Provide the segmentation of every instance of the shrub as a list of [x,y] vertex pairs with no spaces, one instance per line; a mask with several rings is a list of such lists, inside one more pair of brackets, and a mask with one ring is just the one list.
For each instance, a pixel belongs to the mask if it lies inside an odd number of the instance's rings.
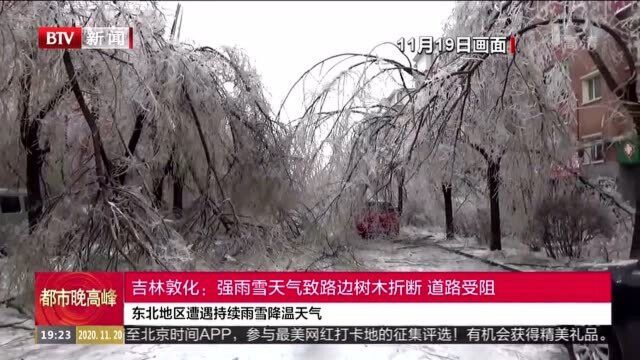
[[584,245],[588,243],[595,238],[600,237],[610,238],[613,234],[614,230],[613,222],[607,209],[596,201],[590,199],[579,192],[574,192],[553,196],[542,201],[536,209],[533,221],[533,231],[540,244],[546,251],[549,256],[553,258],[564,256],[571,258],[579,258]]
[[480,245],[488,245],[491,238],[491,227],[489,210],[485,208],[479,208],[471,210],[466,209],[454,215],[454,222],[456,235],[457,234],[464,237],[475,237]]
[[439,194],[424,188],[418,190],[409,188],[407,192],[401,216],[401,223],[412,226],[421,227],[444,226],[444,206],[441,198],[437,197]]

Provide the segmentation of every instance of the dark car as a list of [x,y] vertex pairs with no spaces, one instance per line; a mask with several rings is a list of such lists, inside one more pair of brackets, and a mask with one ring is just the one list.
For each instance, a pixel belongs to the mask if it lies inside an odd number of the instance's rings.
[[0,257],[7,256],[13,242],[17,241],[19,234],[28,228],[26,196],[26,190],[22,189],[13,190],[15,189],[0,188]]
[[571,351],[571,359],[582,360],[635,360],[640,359],[640,267],[637,263],[629,265],[617,266],[607,268],[612,274],[612,311],[613,333],[609,344],[593,345],[573,345]]
[[356,219],[356,228],[359,235],[363,238],[369,238],[382,235],[391,236],[399,234],[399,215],[397,210],[390,202],[377,202],[373,201],[367,203],[361,214]]
[[609,359],[614,360],[633,360],[640,359],[640,264],[631,265],[618,267],[611,269],[613,282],[613,290],[612,317],[615,337],[613,337],[618,349],[612,349]]

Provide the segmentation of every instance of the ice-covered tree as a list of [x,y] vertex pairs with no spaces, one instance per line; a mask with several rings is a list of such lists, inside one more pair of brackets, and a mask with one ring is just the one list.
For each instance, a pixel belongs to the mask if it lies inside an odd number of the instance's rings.
[[[291,139],[287,127],[276,121],[263,93],[261,80],[245,54],[233,48],[196,47],[168,40],[165,16],[154,3],[136,2],[4,2],[0,7],[0,123],[3,129],[0,144],[13,156],[0,159],[27,180],[30,234],[11,246],[20,275],[35,269],[109,269],[154,267],[169,268],[193,266],[194,254],[214,254],[216,259],[233,255],[250,245],[299,236],[300,220],[295,211],[300,184],[293,171],[289,155]],[[37,49],[37,27],[50,25],[129,26],[134,28],[134,50],[45,51]],[[169,201],[163,193],[166,188],[173,190]]]
[[[516,36],[516,54],[464,54],[453,52],[438,55],[429,69],[421,74],[407,61],[379,57],[371,54],[343,54],[327,59],[323,64],[333,69],[346,59],[351,61],[346,69],[330,79],[329,84],[335,84],[347,78],[355,78],[351,88],[327,86],[309,101],[311,105],[303,117],[311,123],[321,115],[324,123],[367,124],[364,119],[352,116],[356,108],[361,112],[371,112],[380,101],[370,101],[372,84],[393,74],[396,86],[403,86],[406,77],[420,79],[415,87],[407,87],[408,108],[413,116],[392,116],[378,119],[377,125],[381,129],[393,127],[407,129],[377,140],[396,146],[397,153],[405,155],[420,148],[420,158],[429,158],[442,141],[445,134],[451,144],[448,157],[453,165],[459,156],[474,156],[460,149],[465,146],[475,148],[487,162],[490,193],[496,194],[499,186],[520,187],[524,194],[532,189],[531,177],[547,177],[551,166],[567,166],[576,146],[572,129],[576,105],[562,61],[579,49],[586,49],[636,123],[637,104],[635,66],[631,50],[637,39],[638,9],[632,5],[630,15],[622,21],[605,8],[611,4],[584,2],[555,2],[495,1],[491,2],[461,2],[457,5],[445,30],[445,37]],[[598,51],[616,54],[627,63],[628,73],[615,82],[608,78],[605,60],[599,61]],[[551,27],[560,24],[572,28],[576,35],[571,54],[553,42]],[[336,96],[345,99],[330,117],[321,108]],[[491,248],[499,248],[499,228],[497,220],[494,227],[495,241]],[[606,199],[623,211],[629,211],[614,198],[607,195]],[[633,249],[637,248],[640,225],[636,225]],[[360,156],[351,161],[347,173],[357,166]],[[497,197],[491,195],[493,209],[499,209]],[[361,146],[361,151],[352,153],[365,154],[369,149]],[[607,35],[612,41],[598,41]],[[499,166],[509,157],[508,166]],[[588,179],[578,179],[590,186]],[[354,148],[362,142],[352,141]],[[354,133],[356,139],[362,135]]]

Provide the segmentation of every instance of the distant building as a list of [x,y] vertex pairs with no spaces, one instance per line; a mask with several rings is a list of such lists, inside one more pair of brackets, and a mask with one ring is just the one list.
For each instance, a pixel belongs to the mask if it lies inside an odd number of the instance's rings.
[[380,103],[382,107],[381,111],[386,113],[389,111],[393,111],[392,115],[397,115],[402,112],[406,111],[405,107],[406,107],[409,101],[409,95],[407,91],[411,91],[414,89],[410,88],[406,89],[402,88],[399,88],[392,91],[387,97],[382,99]]
[[[619,191],[628,199],[632,198],[632,187],[637,166],[640,162],[640,157],[633,154],[638,143],[634,140],[635,131],[632,118],[609,89],[587,51],[580,49],[566,53],[565,63],[568,69],[571,80],[571,86],[577,99],[576,120],[576,136],[580,145],[578,153],[581,158],[583,175],[594,178],[602,176],[617,179]],[[615,54],[602,52],[600,54],[618,84],[623,83],[629,74],[628,64]],[[632,11],[637,11],[638,3],[634,1],[613,1],[608,3],[611,7],[603,9],[614,19],[613,25],[630,15]],[[570,36],[562,24],[558,24],[553,28],[554,41],[563,41],[562,36]],[[636,71],[640,70],[640,44],[631,44],[635,63]],[[614,40],[608,35],[603,33],[601,40],[609,42]]]

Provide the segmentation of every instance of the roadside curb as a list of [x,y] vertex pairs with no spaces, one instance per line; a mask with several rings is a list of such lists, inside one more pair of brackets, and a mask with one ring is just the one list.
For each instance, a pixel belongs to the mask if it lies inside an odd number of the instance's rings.
[[491,260],[479,257],[462,251],[457,249],[447,247],[435,242],[431,243],[437,247],[444,250],[475,260],[482,262],[489,265],[501,268],[508,271],[515,272],[524,272],[521,269],[507,265]]

